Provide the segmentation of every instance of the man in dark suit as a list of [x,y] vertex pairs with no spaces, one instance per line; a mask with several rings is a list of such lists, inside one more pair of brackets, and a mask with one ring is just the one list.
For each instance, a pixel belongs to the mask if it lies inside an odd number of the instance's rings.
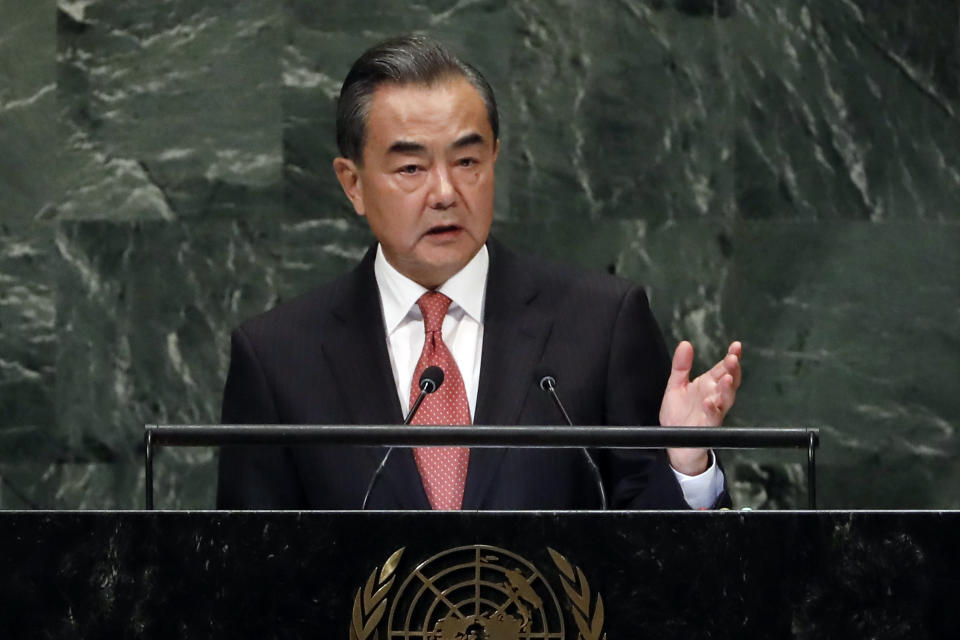
[[[420,407],[428,423],[481,424],[558,424],[563,419],[538,382],[547,373],[559,381],[570,416],[579,424],[718,426],[732,404],[740,381],[739,342],[708,372],[690,381],[693,348],[684,341],[676,350],[672,365],[642,289],[611,276],[585,274],[514,254],[488,236],[493,214],[494,168],[499,151],[498,119],[493,92],[481,75],[438,44],[417,36],[381,42],[358,59],[344,82],[338,104],[337,135],[342,156],[334,161],[335,173],[357,213],[366,218],[378,242],[353,272],[243,324],[234,334],[222,416],[223,423],[399,424],[416,394],[416,381],[425,366],[443,361],[447,380]],[[568,450],[426,448],[394,450],[370,499],[370,508],[558,509],[598,507],[597,491],[584,453]],[[359,509],[369,480],[385,453],[376,447],[224,447],[219,464],[218,506],[224,508]],[[681,508],[714,506],[724,501],[723,476],[711,452],[697,449],[678,449],[659,452],[594,452],[613,508]]]

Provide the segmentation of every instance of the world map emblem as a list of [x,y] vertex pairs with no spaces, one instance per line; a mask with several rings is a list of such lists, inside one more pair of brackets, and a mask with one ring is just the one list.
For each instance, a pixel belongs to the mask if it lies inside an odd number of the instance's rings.
[[[402,578],[397,574],[405,548],[398,549],[379,567],[374,567],[365,584],[355,594],[349,633],[350,640],[524,640],[529,639],[574,640],[606,640],[602,631],[604,614],[602,598],[598,595],[594,598],[584,573],[555,550],[547,548],[553,563],[552,580],[530,561],[509,550],[489,545],[468,545],[445,550],[422,561]],[[562,607],[553,584],[560,584],[566,607]],[[566,610],[575,624],[567,624]]]

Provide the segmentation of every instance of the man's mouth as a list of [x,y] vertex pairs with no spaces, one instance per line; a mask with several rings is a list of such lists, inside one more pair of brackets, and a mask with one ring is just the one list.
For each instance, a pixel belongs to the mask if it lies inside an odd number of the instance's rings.
[[434,227],[433,227],[427,231],[427,235],[441,235],[447,233],[455,232],[461,229],[458,225],[439,225]]

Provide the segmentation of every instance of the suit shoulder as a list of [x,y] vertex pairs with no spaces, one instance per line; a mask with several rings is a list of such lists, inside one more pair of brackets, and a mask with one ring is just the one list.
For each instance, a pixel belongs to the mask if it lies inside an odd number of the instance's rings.
[[268,310],[246,319],[240,325],[239,329],[252,338],[280,333],[285,334],[300,330],[315,330],[324,324],[340,298],[342,291],[353,274],[348,272],[333,280],[313,288],[288,300],[282,301]]
[[587,303],[610,304],[619,303],[629,292],[645,296],[644,288],[639,284],[616,275],[573,266],[537,256],[513,254],[520,272],[529,274],[532,279],[537,282],[544,292],[552,296],[572,296]]

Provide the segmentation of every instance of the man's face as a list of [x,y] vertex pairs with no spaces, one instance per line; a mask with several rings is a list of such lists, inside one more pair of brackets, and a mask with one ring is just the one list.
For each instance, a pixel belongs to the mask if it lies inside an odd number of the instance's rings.
[[368,117],[362,167],[344,157],[334,160],[334,168],[344,190],[359,215],[365,216],[389,263],[400,272],[428,289],[439,286],[471,260],[487,239],[493,216],[494,168],[498,150],[481,96],[466,79],[456,76],[433,86],[381,84],[373,94]]

